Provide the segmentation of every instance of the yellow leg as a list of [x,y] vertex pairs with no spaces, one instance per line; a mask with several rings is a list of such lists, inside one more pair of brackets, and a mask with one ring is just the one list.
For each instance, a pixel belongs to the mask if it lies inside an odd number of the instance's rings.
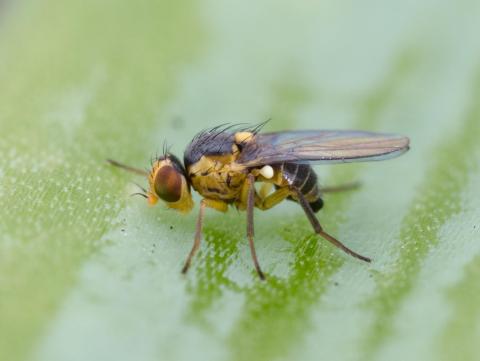
[[[287,187],[283,187],[278,189],[271,194],[267,195],[271,188],[272,184],[268,183],[264,183],[261,188],[259,194],[254,190],[255,203],[255,207],[256,207],[262,210],[267,210],[273,207],[284,200],[289,196],[292,195],[292,191]],[[239,210],[246,210],[248,201],[249,187],[249,182],[246,181],[242,187],[240,198],[236,205]]]
[[[242,186],[242,187],[239,200],[236,203],[237,209],[240,210],[246,210],[250,188],[250,183],[249,181],[245,181]],[[254,195],[255,199],[259,197],[258,196],[255,191],[255,188],[253,188]]]
[[228,210],[228,204],[220,200],[207,199],[203,199],[202,202],[203,204],[204,202],[205,206],[216,210],[222,212],[227,212]]
[[293,193],[291,191],[288,187],[283,187],[285,188],[280,188],[276,190],[276,191],[264,198],[259,198],[256,203],[255,206],[260,209],[263,210],[267,210],[273,207],[278,204],[284,200]]
[[272,188],[273,184],[271,183],[262,183],[261,187],[259,191],[259,197],[262,199],[266,199],[269,194]]

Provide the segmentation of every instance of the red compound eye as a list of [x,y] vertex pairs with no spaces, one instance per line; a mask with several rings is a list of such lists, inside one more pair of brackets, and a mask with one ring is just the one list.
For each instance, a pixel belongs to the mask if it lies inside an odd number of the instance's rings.
[[155,177],[154,186],[155,192],[158,196],[158,197],[167,202],[176,202],[180,200],[182,192],[182,174],[172,166],[166,165],[160,168],[157,172]]

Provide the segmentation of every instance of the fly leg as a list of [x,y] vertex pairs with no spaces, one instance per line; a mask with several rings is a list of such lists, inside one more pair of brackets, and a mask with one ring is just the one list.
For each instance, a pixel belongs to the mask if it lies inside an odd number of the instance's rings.
[[272,189],[273,185],[272,183],[262,183],[262,184],[258,193],[258,196],[262,199],[267,198],[270,193],[271,189]]
[[254,184],[255,180],[255,176],[249,173],[247,180],[248,184],[247,203],[247,236],[249,240],[249,244],[252,258],[255,268],[261,280],[265,280],[265,277],[260,267],[257,257],[254,245],[254,217],[255,195],[255,189]]
[[186,260],[183,268],[182,269],[182,273],[185,274],[188,270],[190,266],[193,257],[199,249],[201,240],[203,220],[204,216],[204,212],[206,205],[203,199],[200,204],[200,208],[199,213],[197,220],[196,227],[194,242],[191,250]]
[[188,255],[181,273],[186,274],[190,266],[192,259],[197,252],[200,246],[202,233],[202,228],[205,208],[208,207],[215,209],[219,211],[226,212],[228,209],[228,205],[224,202],[207,199],[202,199],[200,206],[199,214],[197,220],[194,241],[191,251]]
[[267,210],[275,206],[284,200],[289,196],[290,196],[292,192],[291,191],[288,187],[282,187],[265,197],[260,196],[255,205],[258,208],[262,210]]
[[145,170],[129,166],[116,161],[111,159],[107,159],[107,162],[110,164],[114,166],[136,174],[147,176],[149,175],[149,172]]
[[353,257],[357,258],[366,262],[371,262],[370,258],[363,256],[355,252],[349,248],[332,236],[327,233],[323,230],[310,205],[298,188],[292,188],[298,198],[299,202],[306,214],[315,232],[334,245]]
[[328,187],[322,187],[319,189],[320,193],[334,193],[339,192],[348,191],[356,189],[360,187],[360,182],[350,182],[352,183],[347,183],[336,186]]

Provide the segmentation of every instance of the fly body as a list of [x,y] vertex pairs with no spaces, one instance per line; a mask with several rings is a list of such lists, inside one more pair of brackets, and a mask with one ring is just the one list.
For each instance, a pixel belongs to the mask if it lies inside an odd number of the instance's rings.
[[[253,218],[253,208],[268,210],[284,200],[293,200],[302,207],[315,232],[339,248],[356,258],[370,263],[370,259],[355,252],[324,231],[315,215],[323,206],[322,193],[350,189],[351,185],[329,188],[319,188],[317,176],[311,165],[377,160],[392,158],[402,154],[409,149],[409,139],[403,136],[360,131],[341,130],[325,131],[312,130],[260,133],[261,125],[251,128],[221,126],[203,131],[195,136],[185,150],[183,163],[176,157],[167,151],[155,160],[149,172],[109,160],[111,164],[148,177],[149,187],[142,195],[153,205],[160,199],[169,207],[182,212],[189,212],[193,206],[191,187],[202,196],[193,247],[186,260],[182,272],[186,273],[193,257],[200,246],[202,226],[205,208],[212,208],[225,213],[230,206],[247,211],[247,235],[254,264],[260,279],[265,278],[258,261],[253,242],[254,231]],[[262,183],[258,190],[254,183]]]

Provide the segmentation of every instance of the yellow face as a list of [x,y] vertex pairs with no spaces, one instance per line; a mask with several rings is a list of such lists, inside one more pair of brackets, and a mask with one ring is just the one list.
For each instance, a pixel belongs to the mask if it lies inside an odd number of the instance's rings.
[[152,205],[156,204],[158,199],[162,199],[169,208],[175,209],[183,213],[189,212],[194,207],[189,185],[184,174],[182,166],[178,159],[171,155],[167,154],[164,158],[158,159],[153,165],[149,178],[149,182],[150,188],[148,194],[148,202]]

